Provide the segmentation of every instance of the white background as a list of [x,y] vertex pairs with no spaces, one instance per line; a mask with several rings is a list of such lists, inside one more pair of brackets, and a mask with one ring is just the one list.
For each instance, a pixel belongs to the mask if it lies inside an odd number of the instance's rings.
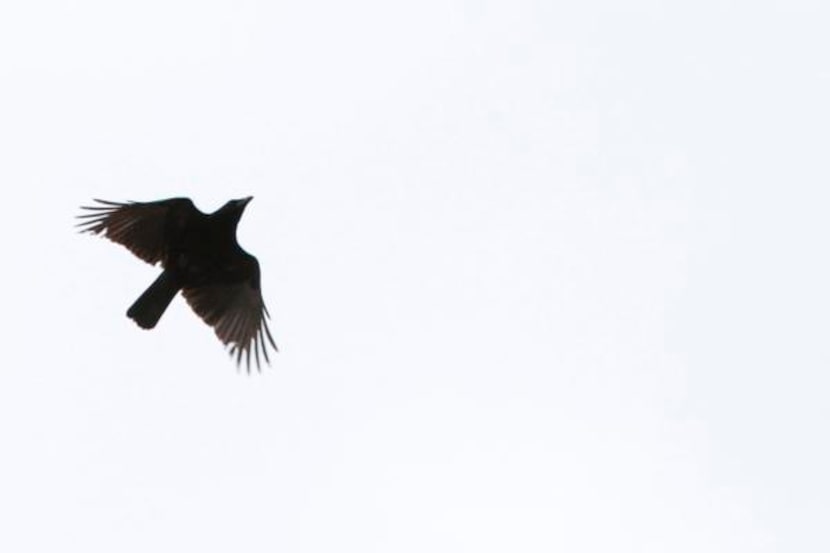
[[[80,2],[5,2],[0,10],[0,151],[3,359],[0,384],[0,551],[305,551],[822,552],[829,551],[828,346],[828,139],[830,88],[828,9],[823,2],[407,2]],[[205,211],[253,194],[239,229],[239,242],[260,260],[273,331],[282,351],[263,375],[239,373],[209,328],[178,298],[154,331],[141,331],[123,313],[159,272],[114,243],[73,232],[74,215],[93,198],[147,200],[186,195]]]

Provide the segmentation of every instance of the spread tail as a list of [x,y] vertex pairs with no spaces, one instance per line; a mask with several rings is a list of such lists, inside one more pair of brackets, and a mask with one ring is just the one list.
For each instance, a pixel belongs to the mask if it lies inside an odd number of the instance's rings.
[[160,318],[177,293],[180,288],[175,278],[165,270],[133,304],[127,311],[127,316],[131,318],[141,327],[145,329],[151,329],[157,324]]

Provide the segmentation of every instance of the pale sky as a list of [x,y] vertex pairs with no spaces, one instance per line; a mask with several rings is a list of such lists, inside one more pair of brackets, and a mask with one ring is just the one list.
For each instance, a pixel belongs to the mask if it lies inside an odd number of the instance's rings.
[[[149,551],[705,553],[830,551],[830,508],[828,260],[829,9],[823,2],[437,2],[191,2],[179,0],[132,2],[6,2],[0,10],[0,161],[5,359],[0,377],[0,551],[145,552]],[[92,199],[151,200],[187,195],[205,212],[253,194],[239,228],[239,242],[261,262],[263,292],[280,352],[262,375],[240,373],[209,328],[177,297],[154,331],[141,331],[124,312],[159,272],[109,241],[75,233],[73,217]]]

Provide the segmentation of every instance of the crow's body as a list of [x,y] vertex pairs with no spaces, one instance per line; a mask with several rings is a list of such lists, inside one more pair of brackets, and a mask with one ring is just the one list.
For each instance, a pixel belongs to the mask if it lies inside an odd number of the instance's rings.
[[203,214],[187,197],[159,201],[118,203],[95,200],[102,205],[83,208],[94,212],[80,217],[88,219],[81,224],[82,231],[103,234],[112,241],[124,245],[140,258],[154,265],[160,263],[164,270],[148,289],[129,308],[127,315],[143,328],[153,328],[179,290],[197,314],[211,326],[224,344],[230,345],[239,363],[244,353],[249,368],[252,347],[258,368],[260,348],[267,362],[267,343],[276,348],[266,323],[267,313],[261,294],[259,265],[256,259],[241,248],[236,241],[236,228],[245,207],[251,198],[230,201],[213,214]]

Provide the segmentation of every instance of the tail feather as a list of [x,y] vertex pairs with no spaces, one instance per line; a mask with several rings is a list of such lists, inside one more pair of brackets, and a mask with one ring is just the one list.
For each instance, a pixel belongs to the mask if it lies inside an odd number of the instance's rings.
[[155,326],[166,309],[180,289],[179,285],[176,280],[168,271],[164,271],[159,276],[132,305],[127,312],[127,316],[131,318],[141,327],[149,330]]

